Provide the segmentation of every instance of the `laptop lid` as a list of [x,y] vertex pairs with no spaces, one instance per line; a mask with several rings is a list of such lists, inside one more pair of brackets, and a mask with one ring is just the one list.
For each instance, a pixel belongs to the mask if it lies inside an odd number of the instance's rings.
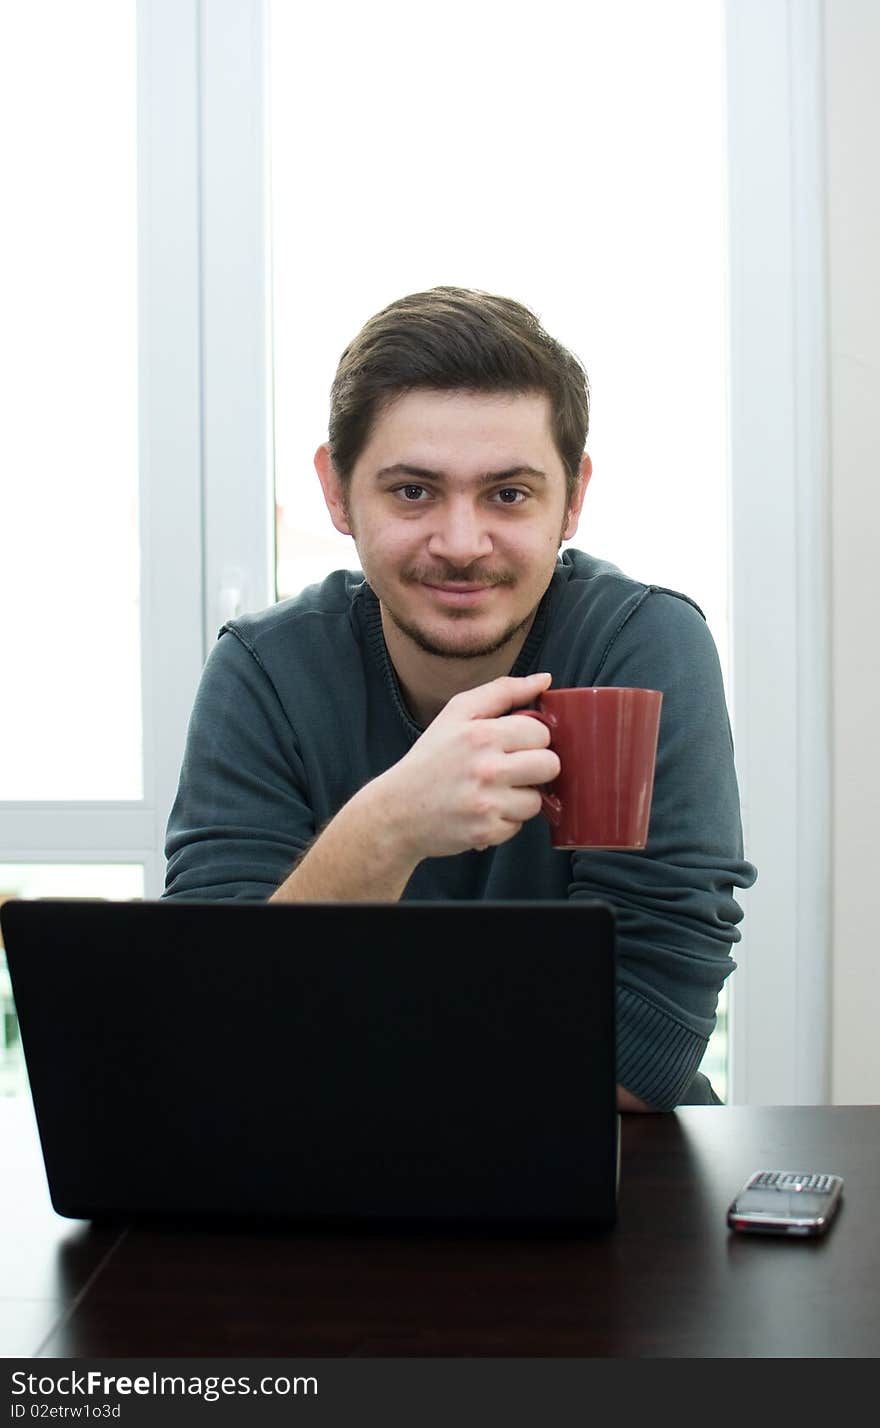
[[52,1202],[59,1214],[87,1218],[141,1215],[283,1216],[317,1221],[370,1220],[611,1224],[616,1214],[619,1121],[616,1109],[614,923],[612,909],[599,902],[504,903],[286,904],[39,900],[6,902],[0,917]]

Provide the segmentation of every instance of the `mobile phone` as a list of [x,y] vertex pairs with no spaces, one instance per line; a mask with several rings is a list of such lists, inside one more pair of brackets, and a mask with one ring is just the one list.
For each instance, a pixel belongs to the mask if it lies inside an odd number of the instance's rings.
[[761,1170],[753,1173],[728,1208],[727,1223],[732,1230],[749,1232],[805,1236],[821,1235],[828,1229],[838,1209],[844,1184],[842,1177],[832,1173],[775,1171]]

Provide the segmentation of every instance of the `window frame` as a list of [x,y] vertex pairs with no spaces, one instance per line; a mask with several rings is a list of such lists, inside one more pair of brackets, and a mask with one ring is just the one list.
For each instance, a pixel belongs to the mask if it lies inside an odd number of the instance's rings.
[[729,384],[732,718],[742,796],[746,854],[758,866],[758,882],[743,900],[746,913],[739,965],[731,985],[731,1099],[745,1104],[822,1104],[830,1090],[831,905],[830,600],[829,548],[830,465],[825,153],[821,0],[726,0],[729,221]]
[[[729,216],[729,386],[731,566],[731,711],[742,797],[746,855],[759,866],[758,884],[742,897],[746,916],[731,989],[731,1100],[742,1103],[822,1103],[829,1088],[830,896],[830,681],[829,670],[827,282],[825,260],[821,0],[725,0]],[[187,723],[201,668],[224,618],[274,601],[274,513],[267,0],[138,0],[140,416],[144,798],[134,803],[0,803],[0,861],[143,862],[147,898],[162,891],[164,825],[175,793]]]
[[[728,156],[731,710],[741,788],[746,855],[759,867],[759,882],[741,898],[746,914],[730,991],[730,1100],[750,1104],[822,1103],[829,1090],[830,882],[830,691],[829,664],[827,291],[824,219],[824,147],[820,0],[725,0]],[[215,159],[203,169],[205,389],[205,648],[226,611],[270,604],[274,591],[274,495],[272,461],[270,194],[267,0],[215,0],[202,8],[203,150]],[[230,396],[245,391],[236,431],[229,427]]]
[[146,899],[158,897],[164,884],[164,828],[177,784],[187,722],[204,659],[202,523],[202,342],[200,156],[203,139],[198,102],[201,53],[198,0],[147,0],[137,10],[138,174],[138,291],[140,611],[144,797],[135,801],[0,801],[0,863],[142,863]]

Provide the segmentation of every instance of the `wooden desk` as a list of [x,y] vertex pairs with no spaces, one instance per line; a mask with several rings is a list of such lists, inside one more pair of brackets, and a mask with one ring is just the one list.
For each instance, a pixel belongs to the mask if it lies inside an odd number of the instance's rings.
[[[0,1355],[34,1357],[534,1356],[539,1357],[876,1357],[880,1351],[880,1107],[686,1108],[669,1115],[624,1117],[620,1220],[615,1230],[589,1238],[566,1239],[388,1233],[210,1232],[187,1229],[98,1229],[57,1217],[49,1205],[29,1102],[0,1100]],[[725,1225],[726,1206],[749,1172],[761,1168],[837,1170],[847,1181],[838,1221],[824,1240],[811,1241],[732,1236]]]

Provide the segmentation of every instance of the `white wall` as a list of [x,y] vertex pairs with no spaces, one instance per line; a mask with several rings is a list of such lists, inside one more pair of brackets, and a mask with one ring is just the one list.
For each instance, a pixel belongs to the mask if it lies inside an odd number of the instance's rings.
[[880,538],[880,174],[876,149],[880,130],[880,4],[875,0],[824,0],[830,331],[833,843],[832,1102],[880,1102],[880,939],[877,934],[877,840],[880,829],[880,612],[876,568]]

